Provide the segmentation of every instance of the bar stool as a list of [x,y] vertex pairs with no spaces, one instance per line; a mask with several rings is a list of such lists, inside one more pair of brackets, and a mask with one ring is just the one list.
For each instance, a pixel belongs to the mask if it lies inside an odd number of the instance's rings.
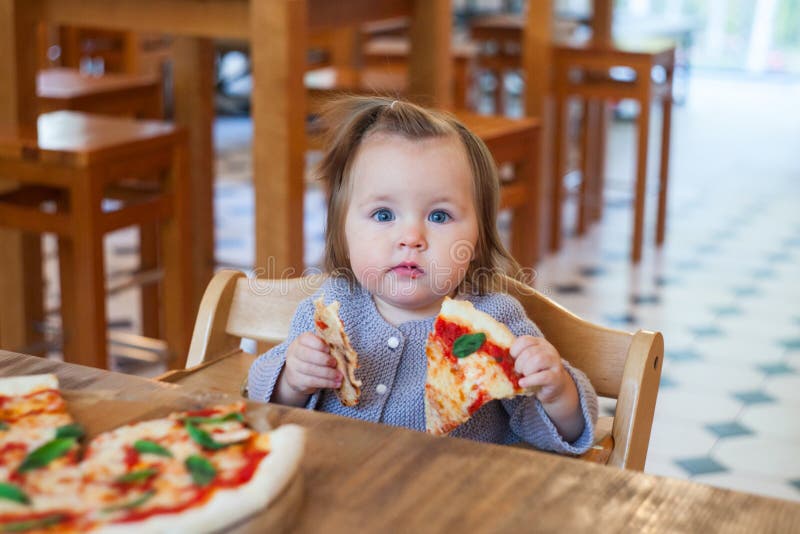
[[[0,226],[33,233],[55,233],[58,237],[65,361],[102,368],[107,366],[107,346],[103,238],[105,234],[127,226],[158,224],[161,247],[160,259],[163,270],[164,333],[168,351],[168,365],[182,368],[189,343],[194,316],[191,294],[191,267],[189,212],[189,189],[185,132],[167,123],[107,117],[67,111],[40,114],[36,132],[0,129],[0,179],[14,182],[16,187],[0,195]],[[114,199],[119,207],[111,209],[105,199]]]
[[[651,101],[655,99],[662,103],[662,124],[656,241],[657,245],[663,244],[665,235],[672,99],[672,85],[675,60],[675,46],[672,42],[653,41],[641,44],[617,44],[613,46],[573,45],[557,45],[553,50],[554,94],[556,119],[555,124],[555,163],[551,202],[552,218],[550,241],[551,252],[559,250],[561,242],[562,206],[564,194],[563,178],[566,170],[565,113],[566,102],[572,96],[587,102],[586,109],[592,109],[593,103],[629,99],[639,102],[637,168],[634,196],[634,210],[631,258],[634,263],[641,261],[642,250]],[[584,172],[579,200],[579,230],[584,225],[587,210],[598,210],[602,202],[602,180],[601,155],[591,153],[592,143],[584,140],[583,168]],[[600,132],[591,132],[598,127],[587,123],[585,138],[603,139]],[[622,78],[611,76],[612,69],[624,67],[632,76]],[[602,128],[605,122],[602,116],[592,122]],[[657,79],[653,74],[659,68],[663,71]]]
[[[59,110],[68,110],[141,119],[161,119],[163,115],[162,88],[158,76],[118,73],[107,73],[99,76],[84,74],[74,68],[51,68],[40,70],[37,75],[37,102],[41,113]],[[162,335],[157,287],[152,284],[143,284],[141,288],[141,316],[142,332],[145,337],[157,338]],[[157,229],[155,225],[141,225],[140,230],[140,244],[139,248],[140,270],[144,272],[157,268]]]

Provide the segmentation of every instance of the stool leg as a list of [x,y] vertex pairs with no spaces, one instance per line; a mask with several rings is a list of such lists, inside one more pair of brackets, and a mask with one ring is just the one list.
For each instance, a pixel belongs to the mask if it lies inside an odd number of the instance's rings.
[[[42,334],[36,330],[35,323],[44,322],[41,243],[41,236],[0,227],[0,299],[4,305],[0,308],[0,347],[9,350],[24,350],[29,353],[33,350],[27,348],[43,340]],[[43,355],[43,352],[37,351],[37,355]]]
[[[657,245],[662,245],[665,240],[668,186],[668,180],[670,153],[671,130],[672,99],[671,90],[668,95],[663,98],[662,105],[662,129],[661,140],[658,210],[656,241]],[[670,71],[668,75],[670,85],[672,75]]]
[[495,92],[495,109],[494,113],[497,115],[504,115],[504,106],[503,108],[504,100],[504,79],[503,77],[504,73],[501,68],[493,71],[497,81],[497,84]]
[[67,308],[63,309],[64,329],[64,358],[67,362],[107,369],[107,325],[105,309],[105,280],[103,250],[103,234],[100,229],[102,191],[97,181],[87,177],[80,177],[70,190],[71,216],[74,222],[72,238],[59,240],[62,281],[62,295],[66,295]]
[[646,184],[649,128],[650,124],[650,100],[648,94],[646,98],[641,98],[638,122],[638,143],[637,166],[634,201],[634,224],[632,242],[632,262],[637,263],[641,260],[643,240],[643,231],[645,208]]
[[[149,283],[141,286],[140,292],[141,304],[141,314],[142,332],[144,336],[155,338],[161,338],[159,298],[159,289],[157,284]],[[157,269],[159,263],[158,258],[158,239],[157,228],[154,224],[140,225],[140,271]]]
[[584,235],[587,227],[587,219],[588,213],[591,208],[592,186],[594,179],[593,171],[594,153],[595,116],[594,109],[596,103],[587,97],[583,103],[583,119],[581,123],[581,147],[580,154],[581,180],[579,188],[577,207],[577,235]]
[[551,193],[550,251],[555,253],[560,249],[561,241],[561,225],[563,196],[564,142],[564,99],[557,94],[554,97],[554,150],[555,156],[553,165],[550,195]]
[[165,193],[170,197],[173,209],[171,217],[159,226],[162,252],[164,274],[163,281],[164,331],[169,353],[167,365],[171,368],[181,368],[185,366],[196,309],[192,299],[193,263],[192,258],[190,216],[189,208],[190,194],[188,167],[188,152],[185,144],[180,144],[173,149],[173,162],[164,184]]
[[599,221],[602,217],[604,202],[605,162],[607,142],[608,120],[608,106],[606,102],[601,100],[598,104],[597,115],[597,139],[596,156],[594,161],[595,167],[594,173],[595,177],[594,208],[591,215],[592,221]]

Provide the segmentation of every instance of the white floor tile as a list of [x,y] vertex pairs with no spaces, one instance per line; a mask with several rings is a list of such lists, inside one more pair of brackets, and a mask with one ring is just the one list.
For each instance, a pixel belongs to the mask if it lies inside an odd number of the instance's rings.
[[744,492],[793,501],[800,501],[800,491],[789,484],[785,479],[747,474],[738,472],[734,473],[719,473],[696,476],[692,478],[693,481]]
[[797,451],[800,452],[800,408],[800,401],[779,402],[781,403],[757,404],[745,407],[739,419],[743,425],[766,437],[773,437],[777,440],[784,440],[795,445]]
[[731,468],[735,471],[742,471],[770,477],[781,478],[788,480],[800,478],[800,458],[798,442],[761,436],[730,437],[719,441],[713,450],[712,456]]
[[663,389],[659,391],[655,414],[656,419],[664,418],[704,423],[711,423],[734,419],[741,410],[742,406],[740,402],[722,394],[714,395],[710,393],[700,393],[677,389]]
[[651,454],[663,458],[668,458],[673,460],[682,458],[704,456],[709,453],[717,438],[703,428],[702,424],[684,420],[671,419],[664,417],[656,417],[652,429],[648,452],[648,459]]

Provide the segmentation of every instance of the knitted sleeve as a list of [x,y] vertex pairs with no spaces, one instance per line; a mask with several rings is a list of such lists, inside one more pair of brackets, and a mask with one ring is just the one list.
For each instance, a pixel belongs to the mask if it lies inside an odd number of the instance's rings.
[[[562,437],[536,397],[517,397],[501,401],[510,418],[509,423],[513,432],[523,440],[540,449],[566,454],[582,454],[592,446],[594,437],[594,428],[598,415],[598,403],[597,396],[591,383],[583,372],[572,367],[561,354],[563,364],[577,386],[580,400],[580,406],[584,419],[584,432],[573,442],[566,442]],[[538,328],[527,316],[521,304],[513,297],[501,293],[489,297],[487,312],[508,326],[515,336],[527,335],[538,336],[542,335]]]
[[302,333],[314,331],[314,325],[313,321],[314,311],[313,296],[302,301],[298,306],[291,323],[288,337],[284,342],[272,348],[257,358],[250,367],[248,378],[248,395],[251,399],[264,402],[268,402],[271,398],[274,387],[286,361],[286,352],[289,345]]

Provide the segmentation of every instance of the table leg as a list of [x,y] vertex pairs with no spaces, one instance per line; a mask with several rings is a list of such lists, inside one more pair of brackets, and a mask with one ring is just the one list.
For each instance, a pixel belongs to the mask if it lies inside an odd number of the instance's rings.
[[174,89],[175,115],[176,121],[188,130],[190,162],[188,178],[191,182],[191,192],[192,260],[194,264],[192,290],[193,314],[199,309],[199,304],[206,287],[212,277],[215,264],[214,255],[214,221],[213,212],[214,156],[213,137],[214,105],[214,56],[213,45],[210,39],[187,37],[176,37],[174,44]]
[[450,0],[415,0],[410,31],[411,47],[409,62],[409,94],[412,99],[426,105],[434,105],[439,108],[453,108],[453,96],[451,85],[453,70],[451,56],[452,11]]
[[[31,351],[28,347],[41,341],[43,336],[35,330],[35,323],[44,320],[42,291],[41,248],[40,237],[9,230],[0,230],[0,295],[3,305],[0,309],[0,344],[3,348]],[[13,0],[0,0],[0,65],[4,65],[4,72],[0,79],[0,123],[11,125],[35,125],[36,116],[35,83],[37,60],[37,47],[30,45],[31,36],[36,36],[37,25],[31,11],[33,2]],[[0,180],[0,188],[14,186],[10,183]]]
[[263,277],[275,278],[300,275],[303,269],[303,209],[305,138],[305,90],[303,82],[306,60],[307,5],[305,0],[290,0],[279,2],[250,2],[251,44],[253,81],[252,98],[253,136],[253,175],[255,198],[256,273]]
[[554,98],[555,117],[553,122],[554,140],[554,151],[555,155],[552,173],[551,188],[550,231],[550,252],[556,252],[560,249],[561,241],[561,227],[564,180],[564,167],[565,151],[564,142],[565,132],[564,123],[566,119],[565,114],[565,99],[556,94]]

